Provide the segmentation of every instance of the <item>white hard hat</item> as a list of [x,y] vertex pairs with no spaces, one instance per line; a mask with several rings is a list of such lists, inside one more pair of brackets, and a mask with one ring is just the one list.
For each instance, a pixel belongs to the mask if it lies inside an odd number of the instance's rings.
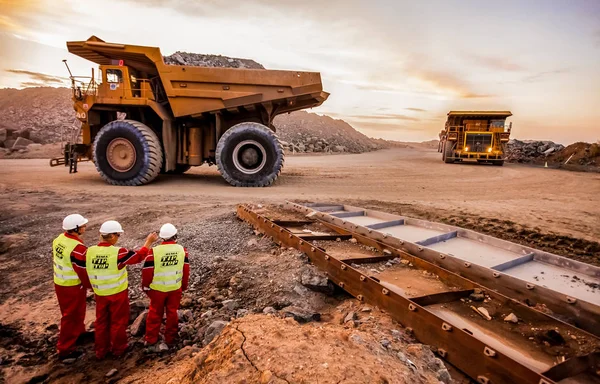
[[63,221],[63,230],[74,230],[88,223],[88,220],[81,215],[79,214],[71,214],[67,216],[66,216]]
[[112,220],[110,220],[103,223],[100,228],[100,233],[103,234],[123,233],[124,232],[120,223],[116,221]]
[[176,227],[173,224],[167,223],[163,225],[162,226],[159,233],[160,238],[165,239],[169,239],[176,235],[177,231]]

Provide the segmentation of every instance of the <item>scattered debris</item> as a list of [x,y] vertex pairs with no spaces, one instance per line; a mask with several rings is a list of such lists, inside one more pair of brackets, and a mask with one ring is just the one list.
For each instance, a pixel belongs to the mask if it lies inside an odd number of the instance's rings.
[[503,319],[505,320],[503,321],[512,323],[517,324],[519,320],[517,316],[513,313],[511,313]]
[[491,315],[490,317],[488,310],[482,307],[475,308],[477,307],[471,306],[470,307],[471,309],[480,315],[480,316],[489,321],[492,320]]

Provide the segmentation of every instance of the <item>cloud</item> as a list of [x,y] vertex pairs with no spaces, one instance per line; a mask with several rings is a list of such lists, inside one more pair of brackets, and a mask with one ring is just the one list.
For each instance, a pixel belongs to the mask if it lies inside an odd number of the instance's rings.
[[453,73],[446,70],[430,69],[419,67],[415,65],[409,65],[405,70],[408,75],[414,78],[429,84],[439,90],[451,92],[461,98],[467,99],[480,98],[485,98],[494,97],[494,95],[481,93],[476,92],[470,89],[468,82],[458,74]]
[[420,119],[400,114],[380,114],[376,115],[354,115],[350,116],[350,118],[366,120],[402,120],[415,121],[419,121]]
[[14,69],[8,69],[4,71],[6,72],[14,74],[27,76],[32,81],[26,82],[22,82],[21,85],[27,87],[36,84],[32,86],[49,86],[64,85],[68,79],[63,77],[55,76],[42,73],[24,70]]
[[571,70],[567,68],[562,68],[564,69],[560,69],[548,71],[544,71],[532,74],[527,76],[522,79],[523,82],[529,82],[527,83],[535,82],[539,81],[544,78],[551,75],[558,75],[571,72]]
[[495,70],[516,72],[525,70],[525,68],[518,64],[513,62],[508,59],[504,57],[484,56],[473,54],[467,56],[471,61],[476,63],[482,66]]
[[419,108],[411,107],[407,108],[405,108],[403,109],[408,110],[416,112],[426,112],[427,110]]
[[371,131],[382,132],[389,132],[414,131],[418,131],[422,130],[422,127],[415,125],[410,126],[399,124],[390,123],[382,122],[352,122],[352,126],[360,128]]

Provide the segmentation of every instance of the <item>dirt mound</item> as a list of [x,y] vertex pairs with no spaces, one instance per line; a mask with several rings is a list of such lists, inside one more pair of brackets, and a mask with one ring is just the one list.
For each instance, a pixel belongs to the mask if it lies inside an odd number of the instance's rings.
[[572,144],[561,150],[552,154],[549,158],[549,162],[564,164],[568,161],[568,164],[595,167],[600,167],[600,141],[593,144],[583,142],[579,142]]
[[[410,344],[401,338],[402,332],[386,333],[378,327],[377,321],[372,321],[355,328],[349,324],[341,325],[337,322],[321,323],[310,323],[300,326],[291,318],[283,319],[270,315],[251,315],[230,323],[216,341],[194,358],[194,365],[183,378],[182,383],[217,383],[230,382],[293,383],[312,382],[318,376],[320,383],[358,382],[371,383],[439,383],[441,378],[450,378],[442,361],[436,358],[430,350],[419,344]],[[369,314],[363,313],[363,319],[369,318]]]
[[266,69],[261,64],[249,59],[233,58],[219,55],[199,54],[178,51],[171,55],[163,57],[165,63],[172,65],[181,65],[207,67],[235,68],[244,69]]
[[301,152],[342,152],[361,153],[375,150],[386,147],[380,142],[376,141],[357,131],[350,125],[344,121],[303,111],[299,111],[290,114],[280,115],[275,118],[274,124],[277,129],[277,133],[285,148],[292,153]]

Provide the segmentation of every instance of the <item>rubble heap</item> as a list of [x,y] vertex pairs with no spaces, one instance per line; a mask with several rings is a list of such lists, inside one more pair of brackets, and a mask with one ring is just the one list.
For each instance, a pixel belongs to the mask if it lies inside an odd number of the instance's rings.
[[261,64],[249,59],[234,58],[218,55],[198,54],[178,51],[171,55],[163,57],[165,63],[172,65],[180,65],[206,67],[234,68],[245,69],[266,69]]
[[277,130],[277,134],[283,145],[285,150],[292,153],[331,152],[341,152],[362,153],[384,148],[384,144],[368,137],[357,131],[343,120],[337,120],[327,116],[322,116],[302,111],[298,111],[290,114],[280,115],[274,119],[274,124]]
[[506,160],[510,162],[525,163],[531,163],[538,159],[547,157],[554,153],[561,151],[565,148],[562,144],[558,144],[551,141],[538,141],[528,140],[522,141],[513,139],[508,142],[506,153]]

